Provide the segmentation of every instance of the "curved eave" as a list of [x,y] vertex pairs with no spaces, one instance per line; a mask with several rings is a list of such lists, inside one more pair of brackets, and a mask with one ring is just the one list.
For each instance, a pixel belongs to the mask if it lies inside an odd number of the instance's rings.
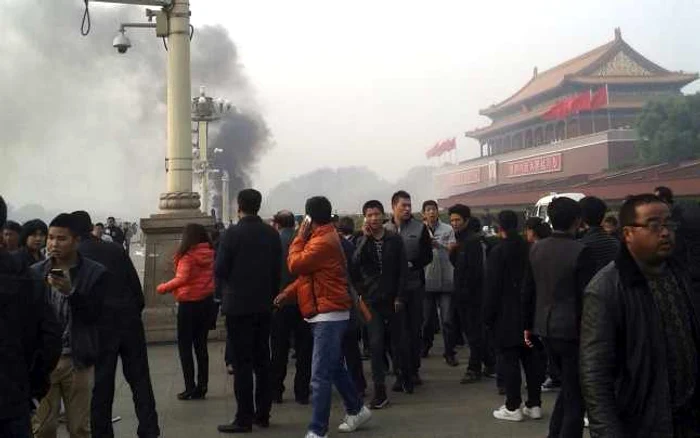
[[566,82],[574,84],[587,85],[621,84],[630,85],[668,84],[676,84],[682,87],[698,79],[699,75],[695,74],[677,73],[679,74],[643,76],[607,76],[603,77],[589,76],[572,76],[567,78]]

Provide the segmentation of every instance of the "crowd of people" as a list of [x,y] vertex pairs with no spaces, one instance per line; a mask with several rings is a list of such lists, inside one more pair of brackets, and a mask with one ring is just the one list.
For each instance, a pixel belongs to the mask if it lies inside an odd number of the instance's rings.
[[[294,401],[311,407],[306,438],[328,437],[333,386],[341,396],[346,414],[336,430],[348,433],[367,426],[376,411],[390,407],[390,391],[420,395],[422,360],[431,354],[438,331],[442,336],[444,362],[449,367],[459,367],[455,346],[465,338],[470,354],[460,384],[469,385],[490,377],[506,402],[491,413],[496,420],[517,422],[543,418],[542,391],[560,390],[550,413],[549,438],[580,438],[587,422],[592,437],[700,437],[700,221],[697,204],[680,205],[668,188],[658,187],[654,193],[629,196],[613,216],[603,200],[589,195],[578,202],[566,197],[555,198],[547,207],[547,219],[532,217],[523,222],[517,212],[503,209],[495,218],[497,237],[488,237],[468,205],[451,205],[443,222],[437,202],[428,200],[416,215],[410,194],[400,190],[391,197],[390,211],[377,199],[363,204],[361,226],[351,217],[336,218],[330,200],[319,195],[308,199],[300,222],[291,211],[279,211],[268,225],[259,215],[262,194],[250,188],[238,193],[238,222],[224,231],[187,224],[174,257],[174,278],[157,286],[157,293],[172,293],[177,303],[177,337],[185,387],[176,397],[184,401],[206,399],[209,379],[208,333],[223,313],[227,330],[226,365],[233,376],[237,411],[233,420],[218,427],[218,432],[238,434],[269,427],[274,404],[283,403],[290,352],[295,359]],[[0,253],[0,393],[0,437],[55,437],[62,405],[71,437],[114,437],[111,420],[117,358],[122,360],[139,421],[138,437],[160,436],[141,316],[145,301],[137,273],[118,236],[109,231],[114,242],[105,241],[102,228],[84,210],[57,216],[48,226],[37,220],[20,225],[6,220],[6,209],[0,197],[0,224],[3,238]],[[362,357],[369,358],[372,388],[367,388]],[[527,395],[521,394],[524,374]],[[389,391],[386,378],[395,377]]]

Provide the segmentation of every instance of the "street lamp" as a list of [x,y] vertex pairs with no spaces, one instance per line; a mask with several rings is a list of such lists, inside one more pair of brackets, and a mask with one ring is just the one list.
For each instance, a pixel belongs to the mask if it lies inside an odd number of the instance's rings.
[[[228,112],[235,111],[235,107],[229,102],[221,98],[216,99],[206,95],[206,88],[200,85],[200,95],[192,98],[192,121],[197,123],[196,131],[198,135],[197,147],[198,157],[193,163],[194,173],[200,176],[201,197],[202,203],[201,210],[208,215],[210,208],[209,179],[210,173],[221,175],[218,169],[213,169],[209,160],[209,152],[216,154],[224,151],[216,148],[212,151],[209,150],[208,141],[208,131],[209,123],[218,120]],[[228,199],[222,196],[222,207],[221,209],[222,219],[225,223],[229,215]]]

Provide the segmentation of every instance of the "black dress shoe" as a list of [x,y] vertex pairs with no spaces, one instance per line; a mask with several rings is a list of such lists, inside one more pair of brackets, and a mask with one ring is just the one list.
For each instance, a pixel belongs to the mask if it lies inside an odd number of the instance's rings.
[[192,390],[185,390],[185,391],[178,394],[177,393],[177,398],[180,400],[192,400],[196,390],[194,389],[190,389]]
[[191,398],[189,399],[194,400],[202,400],[206,399],[207,389],[206,387],[196,387],[194,391],[192,391]]
[[217,430],[222,433],[252,433],[252,426],[244,426],[237,424],[234,420],[234,422],[227,424],[217,426]]
[[270,427],[270,420],[269,418],[263,419],[265,418],[258,418],[254,420],[254,425],[258,426],[256,427],[264,428],[266,429]]
[[417,374],[412,375],[410,379],[412,384],[415,386],[419,386],[423,385],[423,382],[419,374],[415,373]]
[[397,378],[391,389],[392,389],[393,392],[403,392],[404,390],[404,382],[402,378]]

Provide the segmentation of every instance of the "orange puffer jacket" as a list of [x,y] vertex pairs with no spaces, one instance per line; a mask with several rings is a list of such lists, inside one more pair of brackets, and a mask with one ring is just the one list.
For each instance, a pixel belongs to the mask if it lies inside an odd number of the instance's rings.
[[214,291],[214,279],[213,275],[214,265],[214,251],[210,244],[206,243],[200,243],[193,247],[181,257],[175,256],[174,262],[176,274],[175,278],[157,287],[157,292],[163,294],[172,291],[177,302],[187,302],[200,301],[212,295]]
[[285,289],[284,296],[296,297],[301,313],[306,319],[322,313],[350,310],[353,305],[347,289],[347,269],[339,238],[333,224],[321,226],[315,229],[307,242],[298,235],[291,244],[287,261],[290,273],[297,276],[296,280]]

